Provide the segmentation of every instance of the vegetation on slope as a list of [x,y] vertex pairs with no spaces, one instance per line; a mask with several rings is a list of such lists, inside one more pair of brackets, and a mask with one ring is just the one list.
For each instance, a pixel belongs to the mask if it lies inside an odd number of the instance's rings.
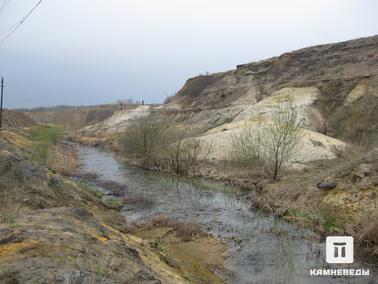
[[[212,265],[213,269],[222,269],[224,247],[222,243],[203,233],[197,225],[170,221],[173,240],[170,236],[156,247],[157,240],[146,236],[150,231],[169,224],[160,218],[131,225],[119,211],[123,206],[124,200],[107,195],[92,187],[59,174],[49,162],[51,154],[55,155],[62,129],[51,126],[40,126],[25,130],[16,129],[0,131],[0,282],[9,283],[39,282],[54,283],[146,283],[183,283],[222,282],[207,265]],[[57,164],[66,170],[66,160],[57,160]],[[213,252],[205,257],[203,252],[209,249]],[[121,186],[108,184],[106,188],[111,192],[112,186]],[[186,257],[186,252],[190,252],[192,256]],[[41,151],[42,144],[46,151]]]
[[58,282],[81,283],[100,283],[107,282],[140,283],[144,278],[159,284],[158,278],[167,283],[184,283],[183,279],[179,276],[167,265],[160,261],[158,256],[142,245],[140,239],[132,237],[125,233],[127,228],[124,218],[115,210],[110,210],[114,202],[110,202],[95,190],[52,172],[42,166],[42,160],[32,161],[27,157],[35,157],[33,143],[44,143],[52,146],[58,131],[47,126],[30,131],[14,130],[0,131],[0,256],[0,282],[8,283],[19,282],[39,282],[54,283]]

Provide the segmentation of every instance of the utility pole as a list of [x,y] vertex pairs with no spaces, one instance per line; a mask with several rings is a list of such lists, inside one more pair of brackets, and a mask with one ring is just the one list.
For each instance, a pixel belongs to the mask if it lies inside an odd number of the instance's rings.
[[0,128],[2,128],[2,122],[3,106],[3,95],[4,83],[4,79],[2,76],[1,83],[1,94],[0,109]]

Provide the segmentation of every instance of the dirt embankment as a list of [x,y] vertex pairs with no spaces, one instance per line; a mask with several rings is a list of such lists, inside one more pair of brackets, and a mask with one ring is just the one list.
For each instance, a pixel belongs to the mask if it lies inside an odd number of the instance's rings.
[[2,130],[0,134],[0,276],[1,283],[102,283],[106,282],[139,283],[187,283],[178,270],[170,266],[140,238],[129,234],[125,218],[116,210],[119,201],[106,198],[99,192],[81,183],[75,182],[69,178],[52,172],[47,168],[32,160],[33,144],[29,130]]
[[5,109],[4,111],[3,109],[3,127],[29,127],[37,124],[30,117],[23,113]]

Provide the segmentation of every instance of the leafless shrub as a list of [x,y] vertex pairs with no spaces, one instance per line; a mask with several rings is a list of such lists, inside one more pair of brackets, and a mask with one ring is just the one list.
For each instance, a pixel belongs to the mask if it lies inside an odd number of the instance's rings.
[[168,140],[163,143],[164,147],[164,152],[169,159],[169,166],[171,170],[177,174],[186,173],[192,170],[195,170],[198,164],[200,159],[206,159],[212,150],[212,143],[208,144],[199,139],[194,137],[194,133],[190,127],[191,126],[186,126],[181,129],[176,130],[172,131],[165,136],[168,137],[173,138],[173,142]]
[[231,145],[232,149],[231,154],[231,160],[235,163],[242,166],[249,166],[254,165],[259,162],[260,158],[261,146],[261,141],[260,132],[256,130],[259,127],[254,127],[252,122],[246,122],[240,130],[240,131],[234,133],[231,137]]
[[273,180],[277,179],[279,174],[284,167],[290,162],[301,146],[300,141],[302,133],[302,119],[295,107],[292,103],[287,103],[281,105],[277,111],[273,113],[271,122],[266,123],[263,128],[261,136],[263,139],[262,143],[263,149],[263,157],[266,170]]
[[140,116],[130,125],[124,133],[121,138],[121,144],[123,145],[124,151],[126,154],[132,157],[139,158],[143,160],[143,165],[147,167],[154,167],[157,163],[157,158],[161,145],[161,141],[164,128],[163,124],[154,120],[151,116]]
[[187,125],[182,127],[176,127],[166,121],[161,121],[148,117],[140,117],[132,124],[122,136],[121,143],[124,147],[126,155],[136,158],[142,159],[144,167],[169,170],[177,174],[187,173],[195,168],[201,158],[205,158],[210,153],[211,149],[210,145],[206,144],[201,140],[193,137],[194,133],[191,127]]
[[280,173],[292,159],[300,148],[300,143],[302,132],[302,119],[292,102],[281,104],[279,108],[272,115],[271,119],[257,124],[253,122],[249,122],[243,127],[239,133],[235,134],[232,138],[232,143],[233,147],[232,154],[238,160],[245,164],[259,162],[263,164],[265,170],[273,180],[277,179]]

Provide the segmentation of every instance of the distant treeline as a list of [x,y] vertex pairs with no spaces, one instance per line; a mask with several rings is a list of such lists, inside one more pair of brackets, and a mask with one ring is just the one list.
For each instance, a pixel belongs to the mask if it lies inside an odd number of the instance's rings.
[[117,105],[113,103],[113,104],[92,105],[81,105],[77,106],[67,105],[61,105],[45,107],[24,108],[17,108],[13,109],[13,110],[21,112],[40,112],[59,111],[63,111],[69,109],[89,108],[105,108],[114,107]]

